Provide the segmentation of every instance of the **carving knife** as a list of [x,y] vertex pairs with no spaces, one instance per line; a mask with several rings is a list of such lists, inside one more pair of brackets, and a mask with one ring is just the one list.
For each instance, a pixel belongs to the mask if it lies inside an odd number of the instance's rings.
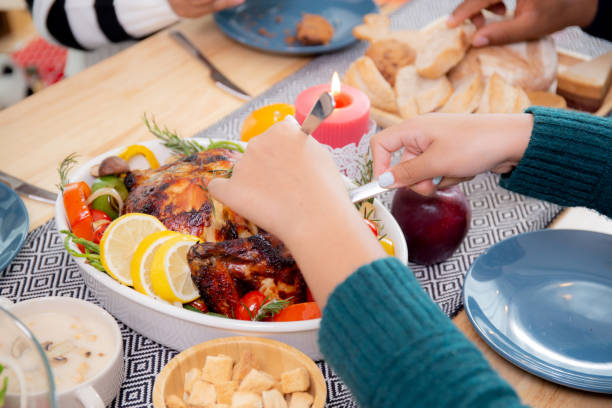
[[55,204],[57,198],[57,194],[28,183],[15,177],[0,171],[0,181],[6,184],[19,194],[35,200],[51,204]]
[[210,69],[210,73],[211,77],[217,86],[227,92],[243,100],[250,100],[251,96],[245,91],[232,82],[217,69],[183,33],[174,30],[169,33],[171,37],[185,49],[193,55]]

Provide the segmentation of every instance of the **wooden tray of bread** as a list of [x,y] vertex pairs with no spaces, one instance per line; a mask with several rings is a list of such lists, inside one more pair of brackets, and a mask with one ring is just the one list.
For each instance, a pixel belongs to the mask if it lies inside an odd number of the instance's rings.
[[469,45],[476,28],[470,21],[451,29],[446,27],[445,18],[437,20],[420,30],[390,30],[388,17],[378,14],[371,14],[364,17],[364,24],[354,28],[356,38],[369,41],[370,45],[364,55],[353,62],[344,75],[343,82],[360,89],[369,97],[372,105],[371,116],[381,127],[391,126],[413,116],[430,112],[463,113],[517,113],[532,105],[588,110],[604,117],[612,107],[612,90],[608,91],[611,79],[612,52],[591,61],[586,57],[555,48],[552,38],[546,37],[537,40],[506,45],[474,48]]

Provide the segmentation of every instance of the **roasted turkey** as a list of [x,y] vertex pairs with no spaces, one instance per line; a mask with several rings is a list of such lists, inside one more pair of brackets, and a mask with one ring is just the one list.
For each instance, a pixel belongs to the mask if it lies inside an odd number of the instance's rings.
[[184,157],[156,169],[134,170],[126,175],[125,184],[129,192],[124,208],[124,213],[135,212],[150,214],[158,218],[168,229],[197,236],[204,241],[216,242],[251,236],[259,231],[256,226],[211,197],[206,187],[212,178],[228,176],[237,159],[240,157],[240,153],[232,150],[217,148]]
[[184,157],[156,169],[134,170],[126,175],[125,184],[129,192],[124,208],[124,213],[135,212],[150,214],[158,218],[168,229],[197,236],[204,242],[194,245],[187,254],[193,280],[210,311],[231,316],[242,295],[251,290],[258,290],[272,299],[291,299],[292,303],[306,301],[306,284],[292,256],[280,240],[259,228],[210,196],[207,188],[209,181],[216,177],[229,177],[233,166],[240,156],[239,152],[221,148],[217,148]]
[[205,302],[211,311],[231,316],[243,294],[253,290],[258,290],[270,299],[291,299],[291,303],[306,302],[306,284],[292,256],[280,240],[265,232],[249,237],[214,243],[199,243],[191,247],[187,256],[191,271],[192,278]]

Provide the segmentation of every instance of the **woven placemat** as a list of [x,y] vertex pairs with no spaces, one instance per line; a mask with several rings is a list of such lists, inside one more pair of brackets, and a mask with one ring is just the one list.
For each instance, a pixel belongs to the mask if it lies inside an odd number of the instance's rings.
[[[497,176],[483,175],[462,186],[472,208],[471,229],[463,244],[448,261],[430,267],[410,266],[425,289],[450,317],[460,309],[463,278],[469,266],[486,248],[507,237],[520,233],[544,228],[559,211],[560,207],[503,190],[497,186]],[[0,295],[16,301],[45,296],[67,296],[85,299],[99,304],[85,285],[77,265],[64,249],[62,237],[56,232],[54,221],[49,222],[29,233],[23,248],[8,267],[0,273]],[[314,84],[328,82],[334,70],[343,72],[353,60],[363,53],[366,45],[358,44],[339,53],[317,58],[305,67],[208,129],[199,133],[198,136],[237,139],[242,120],[254,109],[270,103],[292,102],[300,91]],[[124,340],[125,379],[119,395],[110,406],[115,407],[152,407],[152,390],[155,378],[161,369],[177,352],[160,345],[135,332],[119,322]],[[432,20],[451,11],[458,2],[445,0],[438,1],[414,0],[392,16],[392,28],[420,28]],[[591,56],[599,54],[612,48],[612,44],[592,38],[575,29],[569,29],[555,36],[559,46]],[[318,364],[325,376],[328,389],[328,407],[357,407],[349,391],[322,360]],[[388,192],[381,200],[388,206],[392,196]]]

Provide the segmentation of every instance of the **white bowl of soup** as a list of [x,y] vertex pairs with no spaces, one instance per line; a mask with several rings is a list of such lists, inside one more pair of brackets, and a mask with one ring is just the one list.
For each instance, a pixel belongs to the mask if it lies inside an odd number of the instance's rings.
[[[318,331],[321,319],[285,322],[248,321],[217,317],[185,309],[138,292],[131,287],[122,284],[107,274],[89,265],[83,258],[75,257],[75,261],[79,266],[86,284],[94,293],[105,309],[131,328],[153,340],[173,349],[181,351],[200,343],[221,337],[236,336],[249,336],[269,338],[286,343],[300,350],[315,360],[322,358],[318,344]],[[376,215],[382,226],[380,235],[385,235],[392,240],[395,246],[395,257],[406,265],[408,261],[408,252],[404,236],[399,226],[393,217],[380,201],[374,200]],[[106,157],[118,155],[126,149],[122,147],[108,151],[84,164],[73,172],[70,178],[70,182],[83,181],[91,185],[95,180],[90,173],[91,166],[100,164]],[[154,140],[140,143],[151,150],[160,164],[166,163],[174,154],[158,141]],[[61,193],[55,205],[55,220],[58,231],[70,229],[67,222]],[[216,139],[193,139],[205,146]],[[73,250],[79,249],[72,243]],[[238,142],[245,148],[245,143]]]
[[[121,332],[114,318],[104,310],[92,303],[78,299],[66,297],[47,297],[30,299],[8,307],[9,313],[18,319],[28,330],[35,340],[35,345],[24,342],[17,336],[2,336],[0,347],[0,355],[8,355],[18,370],[9,368],[5,374],[9,380],[7,395],[7,407],[20,407],[19,398],[23,392],[22,384],[25,380],[25,389],[30,406],[49,406],[41,403],[48,389],[53,389],[55,396],[55,406],[63,408],[77,408],[83,406],[98,408],[107,406],[117,395],[123,379],[123,352]],[[29,362],[41,350],[46,363],[36,365]],[[47,369],[51,370],[53,380],[51,386],[44,374]]]

